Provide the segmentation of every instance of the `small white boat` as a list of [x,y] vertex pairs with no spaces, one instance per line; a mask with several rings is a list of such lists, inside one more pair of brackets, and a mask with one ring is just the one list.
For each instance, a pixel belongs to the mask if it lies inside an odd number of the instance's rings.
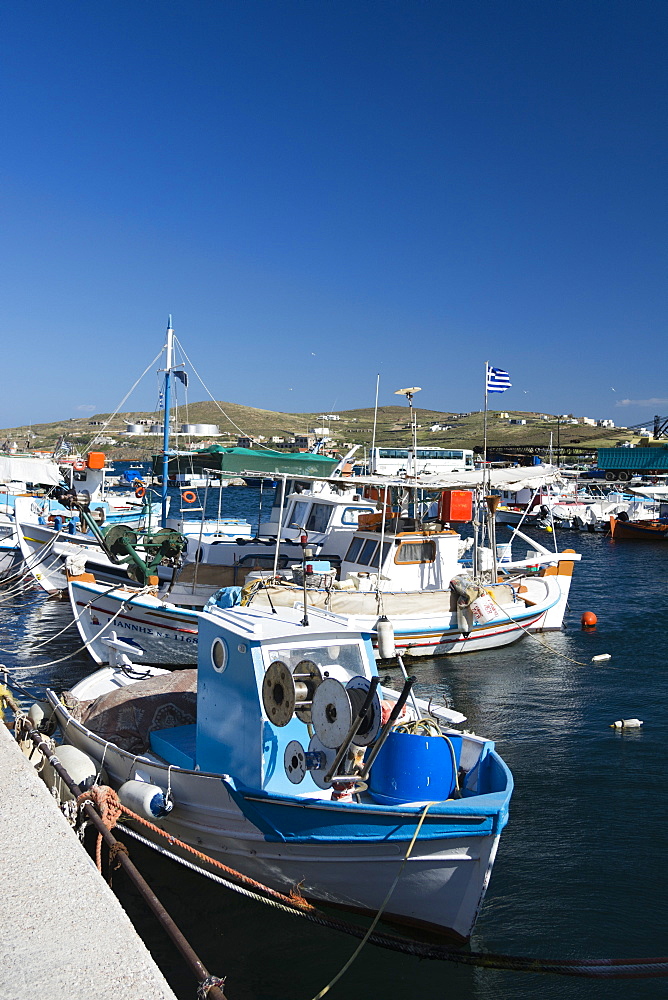
[[[297,889],[309,900],[374,915],[384,906],[384,920],[423,928],[464,941],[470,936],[487,888],[513,786],[511,774],[489,740],[450,728],[464,717],[448,708],[435,709],[409,696],[410,680],[401,693],[380,688],[370,637],[321,612],[310,612],[307,625],[300,611],[283,610],[279,616],[254,607],[199,614],[200,650],[198,669],[169,673],[150,666],[139,681],[140,664],[105,667],[79,683],[62,698],[48,692],[65,740],[88,754],[96,770],[102,764],[120,799],[175,840],[170,849],[179,852],[179,840],[278,891]],[[139,826],[140,833],[159,842],[160,836]],[[108,641],[117,654],[121,645],[107,632]],[[403,703],[407,711],[403,727],[397,715]]]

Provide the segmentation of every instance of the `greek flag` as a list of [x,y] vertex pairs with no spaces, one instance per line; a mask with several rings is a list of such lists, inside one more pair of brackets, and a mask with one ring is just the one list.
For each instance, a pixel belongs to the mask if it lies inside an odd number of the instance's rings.
[[500,393],[505,391],[512,386],[508,372],[499,368],[497,368],[487,365],[487,393]]

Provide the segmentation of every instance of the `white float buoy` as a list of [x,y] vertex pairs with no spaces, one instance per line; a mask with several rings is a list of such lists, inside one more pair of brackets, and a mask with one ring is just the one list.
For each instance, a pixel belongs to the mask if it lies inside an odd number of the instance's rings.
[[128,780],[118,790],[118,796],[122,804],[134,812],[151,821],[165,816],[171,811],[173,804],[167,799],[165,791],[158,786],[150,782],[135,780]]
[[621,729],[632,728],[639,728],[643,725],[643,721],[636,718],[618,720],[611,724],[611,728]]
[[34,728],[49,735],[55,731],[56,722],[53,707],[46,701],[33,703],[28,712],[28,717]]
[[378,651],[382,660],[395,658],[396,652],[394,629],[389,619],[383,615],[376,621],[376,629],[378,644]]
[[599,662],[603,662],[611,659],[611,654],[604,653],[606,654],[600,654],[592,657],[591,661],[592,663]]
[[[105,771],[101,771],[98,761],[71,744],[64,744],[55,747],[55,753],[57,758],[72,779],[84,790],[90,789],[98,777],[98,784],[107,784],[107,777]],[[55,786],[61,802],[72,800],[74,797],[60,777],[46,760],[41,776],[49,787]]]

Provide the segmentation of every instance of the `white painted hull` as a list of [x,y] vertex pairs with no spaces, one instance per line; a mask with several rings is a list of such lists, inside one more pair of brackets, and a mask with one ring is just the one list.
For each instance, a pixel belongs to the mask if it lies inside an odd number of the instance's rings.
[[[289,827],[291,816],[284,811],[294,809],[297,828],[311,809],[317,812],[315,841],[304,837],[285,842],[270,840],[244,813],[220,776],[186,770],[155,763],[106,744],[72,719],[60,703],[56,713],[68,741],[103,763],[111,784],[117,787],[140,771],[142,778],[166,789],[169,781],[175,804],[174,811],[156,824],[174,837],[274,889],[288,893],[297,885],[307,899],[376,914],[396,878],[425,805],[409,803],[398,809],[373,805],[372,810],[353,804],[285,798],[276,806]],[[427,815],[421,832],[426,839],[418,838],[387,905],[384,918],[396,922],[425,927],[464,941],[470,936],[487,888],[503,822],[486,825],[490,831],[482,835],[458,834],[458,802],[439,803]],[[384,833],[367,839],[357,835],[329,837],[320,834],[322,822],[335,825],[349,820],[352,808],[363,825],[365,812],[385,819]],[[179,848],[138,824],[139,833],[179,854]],[[473,799],[458,800],[470,805],[466,816],[469,827],[478,825],[470,816],[486,814],[481,800],[495,796],[480,796],[480,810],[471,812]],[[436,828],[445,835],[434,835]],[[255,802],[267,804],[262,797]]]
[[[139,595],[137,591],[122,587],[109,592],[107,588],[98,584],[74,579],[69,582],[70,599],[81,635],[96,663],[106,663],[107,651],[101,640],[113,627],[120,636],[140,648],[142,662],[158,665],[188,665],[196,662],[198,618],[195,613],[164,602],[152,595]],[[543,600],[531,609],[521,604],[499,609],[499,618],[486,625],[471,625],[470,631],[461,630],[456,613],[439,611],[435,614],[391,615],[398,651],[409,657],[459,654],[499,648],[517,641],[529,630],[540,630],[555,626],[548,624],[548,614],[563,615],[567,593],[563,594],[557,577],[550,577],[543,584]],[[347,615],[348,624],[363,631],[375,632],[378,611],[371,615]],[[286,596],[291,607],[295,601],[295,591],[289,591]],[[256,600],[265,607],[269,603],[260,592]]]
[[140,652],[141,662],[157,665],[185,666],[197,663],[197,618],[194,613],[168,605],[150,594],[139,596],[136,591],[120,587],[108,593],[109,587],[71,579],[68,590],[78,629],[93,659],[99,664],[107,661],[108,651],[101,641],[102,636],[108,636],[111,629],[115,630],[120,638],[135,645]]

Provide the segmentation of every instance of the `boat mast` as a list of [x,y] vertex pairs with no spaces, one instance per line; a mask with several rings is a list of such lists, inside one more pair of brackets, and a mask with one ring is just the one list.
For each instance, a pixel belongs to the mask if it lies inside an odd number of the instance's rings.
[[172,317],[170,313],[167,328],[165,380],[164,387],[164,411],[163,434],[162,465],[161,514],[161,527],[166,529],[167,523],[168,491],[169,438],[169,431],[171,376],[171,372],[173,361],[173,336]]

